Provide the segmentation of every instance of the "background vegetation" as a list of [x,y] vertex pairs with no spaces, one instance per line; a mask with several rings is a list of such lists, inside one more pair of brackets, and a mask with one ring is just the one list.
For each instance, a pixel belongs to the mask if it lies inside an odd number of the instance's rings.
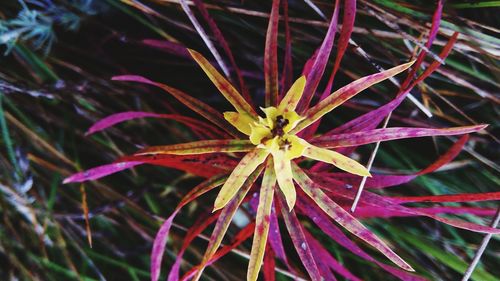
[[[75,172],[112,161],[147,145],[185,142],[193,137],[186,127],[173,121],[149,119],[128,122],[87,138],[85,131],[96,121],[113,113],[132,110],[194,115],[168,96],[150,88],[109,81],[111,76],[135,73],[172,85],[214,105],[224,102],[194,63],[177,48],[184,46],[198,50],[209,57],[210,52],[177,1],[163,0],[94,0],[4,0],[0,5],[0,43],[4,56],[0,56],[0,280],[149,280],[149,258],[153,237],[159,226],[158,217],[169,216],[181,197],[200,180],[172,169],[145,166],[82,185],[62,186],[61,179]],[[500,180],[498,132],[499,128],[499,38],[498,1],[447,1],[444,6],[443,19],[437,40],[435,54],[455,30],[461,34],[450,56],[439,70],[412,92],[434,116],[429,117],[411,101],[405,101],[394,114],[391,125],[444,127],[488,123],[488,133],[473,135],[460,157],[440,170],[384,192],[403,196],[498,191]],[[360,0],[352,39],[359,47],[349,46],[334,88],[344,85],[353,79],[377,71],[373,65],[396,65],[406,60],[428,31],[435,5],[427,1]],[[455,229],[424,218],[378,218],[362,220],[368,227],[391,244],[421,275],[431,280],[458,280],[472,259],[482,238],[479,234]],[[263,98],[263,53],[270,1],[231,1],[203,1],[226,38],[252,94]],[[322,1],[289,1],[295,77],[300,74],[302,66],[321,43],[328,25],[322,14],[331,15],[332,2]],[[455,138],[428,138],[381,144],[373,169],[380,172],[414,172],[429,164],[447,149]],[[343,123],[389,100],[397,89],[389,81],[374,87],[371,94],[356,98],[329,116],[330,127]],[[248,241],[208,270],[206,280],[241,280],[245,277],[248,250],[252,242]],[[364,280],[389,280],[385,272],[341,248],[326,238],[322,240],[339,261]],[[190,226],[196,221],[200,212],[212,208],[214,193],[194,203],[176,219],[169,249],[177,249]],[[473,276],[474,281],[498,280],[500,256],[498,235],[491,242]],[[463,215],[469,220],[485,225],[491,222],[497,202],[466,203],[450,203],[445,206],[480,207],[488,216]],[[206,246],[206,236],[200,236],[188,250],[186,266],[197,264]],[[358,159],[365,162],[374,147],[368,146],[359,151]],[[84,208],[88,208],[92,247],[84,213]],[[176,253],[168,250],[165,265],[172,263]],[[283,53],[284,37],[280,35],[280,57]],[[278,280],[289,280],[282,274],[277,274]],[[238,228],[235,224],[229,231],[234,234]]]

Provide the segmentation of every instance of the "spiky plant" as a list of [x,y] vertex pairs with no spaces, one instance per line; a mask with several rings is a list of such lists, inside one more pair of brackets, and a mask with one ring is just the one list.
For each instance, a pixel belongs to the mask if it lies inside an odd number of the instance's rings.
[[[364,226],[350,213],[344,209],[346,203],[355,198],[354,190],[347,188],[364,180],[368,187],[385,187],[407,182],[419,175],[434,171],[455,157],[468,138],[463,136],[452,148],[433,164],[415,175],[399,176],[371,175],[367,168],[344,155],[361,145],[404,138],[466,134],[481,130],[486,126],[480,125],[439,129],[433,128],[376,128],[408,95],[411,89],[437,69],[452,48],[458,34],[453,35],[439,56],[440,60],[435,61],[417,75],[427,52],[423,50],[411,62],[361,78],[333,92],[329,93],[352,30],[356,5],[354,1],[345,1],[343,30],[340,34],[338,51],[333,70],[324,94],[318,95],[319,101],[311,107],[331,51],[336,30],[339,5],[337,0],[327,34],[321,46],[304,68],[304,74],[290,86],[286,81],[293,81],[288,73],[279,84],[277,61],[277,33],[279,1],[273,1],[266,42],[264,67],[265,87],[265,103],[260,117],[253,105],[255,99],[246,93],[242,94],[198,52],[188,49],[190,54],[236,111],[221,112],[177,89],[136,75],[116,76],[114,80],[138,82],[160,87],[212,123],[208,124],[188,117],[140,112],[119,113],[96,123],[88,132],[95,133],[119,122],[140,117],[155,117],[175,119],[189,126],[193,131],[209,135],[212,139],[172,145],[150,147],[110,164],[79,173],[67,178],[64,183],[91,180],[142,164],[155,164],[179,169],[208,178],[186,195],[174,212],[162,225],[156,236],[151,256],[151,280],[158,280],[167,237],[174,218],[181,208],[201,195],[221,185],[210,219],[195,226],[188,242],[213,221],[217,220],[206,251],[200,265],[187,272],[182,279],[199,279],[205,268],[253,234],[253,241],[247,276],[247,280],[256,280],[264,261],[264,275],[272,280],[274,257],[278,256],[293,272],[283,248],[277,222],[281,216],[299,256],[311,280],[335,280],[332,270],[352,280],[357,280],[356,276],[343,268],[301,224],[297,217],[296,212],[308,217],[326,234],[353,253],[380,266],[388,272],[404,280],[418,277],[379,262],[360,249],[333,224],[331,219],[382,253],[402,269],[409,271],[414,270],[384,242]],[[404,206],[401,204],[426,200],[435,202],[498,199],[500,193],[459,195],[427,198],[402,198],[383,196],[368,191],[361,195],[358,212],[375,216],[402,215],[426,216],[456,227],[484,233],[500,233],[499,230],[459,220],[442,217],[428,211]],[[322,134],[315,134],[322,117],[341,104],[372,85],[394,76],[412,66],[394,100],[339,127]],[[218,249],[237,209],[242,206],[255,214],[255,223],[250,224],[239,233],[233,243]],[[437,8],[426,46],[431,46],[439,26],[441,9]],[[169,274],[169,280],[178,280],[183,247]],[[348,173],[335,173],[321,163],[332,164]],[[258,202],[252,201],[250,194],[258,194]],[[319,161],[313,165],[308,159]]]

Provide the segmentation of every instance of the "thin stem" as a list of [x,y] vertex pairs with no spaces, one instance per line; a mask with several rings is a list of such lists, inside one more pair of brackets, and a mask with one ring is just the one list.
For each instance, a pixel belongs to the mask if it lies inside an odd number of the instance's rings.
[[[486,249],[491,238],[492,238],[493,234],[489,233],[483,239],[480,246],[475,255],[471,263],[464,274],[463,279],[462,277],[461,281],[467,281],[471,276],[476,267],[480,260],[482,255]],[[495,229],[498,225],[500,221],[500,205],[497,210],[496,214],[490,226]]]
[[[365,183],[366,185],[367,176],[364,176],[360,184],[351,208],[351,212],[354,212],[358,204],[361,195],[364,189]],[[366,167],[368,171],[370,171],[381,143],[382,142],[378,141],[375,146],[374,150],[371,154]],[[384,123],[382,128],[386,128],[392,115],[392,110],[387,116],[384,121]]]

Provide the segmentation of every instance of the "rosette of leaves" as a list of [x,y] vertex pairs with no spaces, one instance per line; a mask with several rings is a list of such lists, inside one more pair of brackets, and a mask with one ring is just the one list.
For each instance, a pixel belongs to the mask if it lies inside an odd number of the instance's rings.
[[[485,125],[444,128],[417,128],[397,127],[376,129],[378,125],[403,101],[412,88],[439,67],[440,61],[434,61],[419,73],[426,54],[424,50],[409,62],[359,79],[330,93],[335,74],[338,70],[353,28],[356,9],[355,1],[345,1],[343,23],[339,37],[334,67],[325,90],[316,103],[311,106],[328,63],[336,32],[340,0],[336,1],[333,15],[326,35],[321,46],[304,67],[303,75],[292,84],[291,57],[291,43],[287,40],[282,79],[278,73],[277,45],[278,25],[280,1],[273,1],[266,41],[264,58],[265,102],[260,111],[254,106],[254,97],[248,93],[240,79],[240,92],[201,54],[193,50],[187,52],[201,68],[235,110],[223,113],[176,88],[136,75],[116,76],[113,80],[143,83],[160,88],[206,119],[208,122],[180,115],[143,112],[125,112],[110,116],[94,124],[87,133],[94,133],[126,120],[148,117],[172,119],[188,126],[201,140],[187,143],[149,147],[109,164],[78,173],[66,179],[65,183],[92,180],[142,164],[150,164],[175,168],[207,179],[187,193],[172,214],[164,221],[155,238],[151,256],[151,280],[158,280],[168,235],[174,219],[182,207],[209,191],[222,186],[215,201],[213,211],[192,227],[169,273],[168,280],[199,280],[205,268],[252,236],[253,240],[246,280],[257,280],[262,264],[265,280],[274,280],[275,259],[282,261],[292,273],[297,271],[289,263],[282,241],[278,220],[283,220],[299,257],[311,280],[335,280],[334,272],[350,280],[360,280],[333,257],[299,221],[297,214],[310,218],[323,232],[352,253],[379,266],[391,274],[403,280],[419,280],[424,279],[407,272],[414,270],[384,242],[344,208],[355,196],[355,190],[345,187],[359,185],[362,177],[370,176],[366,181],[366,188],[384,188],[408,182],[417,176],[432,172],[452,160],[459,152],[467,140],[467,134],[484,129]],[[415,174],[405,175],[372,175],[364,166],[346,156],[362,145],[384,141],[416,137],[464,135],[445,153],[433,163]],[[500,233],[500,230],[460,220],[443,217],[430,210],[408,207],[403,204],[414,202],[454,202],[492,200],[500,198],[500,192],[418,197],[393,197],[379,195],[368,190],[361,197],[357,214],[385,217],[394,215],[409,216],[424,216],[455,227],[483,233]],[[369,87],[409,69],[395,98],[390,102],[343,125],[321,134],[316,133],[323,116]],[[201,263],[187,272],[180,278],[179,271],[184,252],[194,238],[215,221],[215,226]],[[227,230],[236,212],[241,206],[255,214],[255,220],[242,229],[230,244],[220,247]],[[393,267],[375,259],[347,237],[335,223],[383,254],[398,267]],[[430,48],[439,28],[441,9],[438,4],[425,47]],[[446,58],[457,38],[455,32],[439,55],[441,61]],[[332,171],[332,167],[340,168],[341,173]],[[452,213],[458,211],[450,209],[441,212]]]

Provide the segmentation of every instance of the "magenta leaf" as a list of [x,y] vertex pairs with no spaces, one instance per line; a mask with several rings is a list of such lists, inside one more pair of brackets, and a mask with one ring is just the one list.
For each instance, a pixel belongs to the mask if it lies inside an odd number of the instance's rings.
[[120,171],[131,168],[135,166],[143,164],[145,162],[137,161],[125,161],[123,162],[119,162],[100,166],[81,172],[72,175],[64,179],[63,184],[82,182],[91,180],[95,180]]
[[291,238],[299,257],[307,271],[312,281],[318,281],[323,280],[313,255],[305,237],[301,224],[296,215],[294,210],[287,210],[286,206],[287,206],[286,200],[284,196],[280,190],[276,192],[282,215]]
[[324,72],[332,49],[336,31],[337,27],[339,8],[339,0],[336,0],[334,9],[332,17],[326,34],[321,46],[314,59],[314,61],[308,74],[307,75],[306,80],[307,82],[303,94],[302,98],[298,106],[297,112],[301,113],[305,111],[309,105],[316,91],[322,76]]
[[368,131],[364,131],[352,133],[347,133],[330,135],[317,137],[311,141],[312,144],[326,148],[345,147],[356,146],[373,143],[384,141],[412,138],[426,137],[431,136],[441,136],[460,135],[479,131],[488,126],[486,125],[475,125],[473,126],[468,126],[448,128],[439,129],[431,128],[411,128],[397,127],[376,129]]

